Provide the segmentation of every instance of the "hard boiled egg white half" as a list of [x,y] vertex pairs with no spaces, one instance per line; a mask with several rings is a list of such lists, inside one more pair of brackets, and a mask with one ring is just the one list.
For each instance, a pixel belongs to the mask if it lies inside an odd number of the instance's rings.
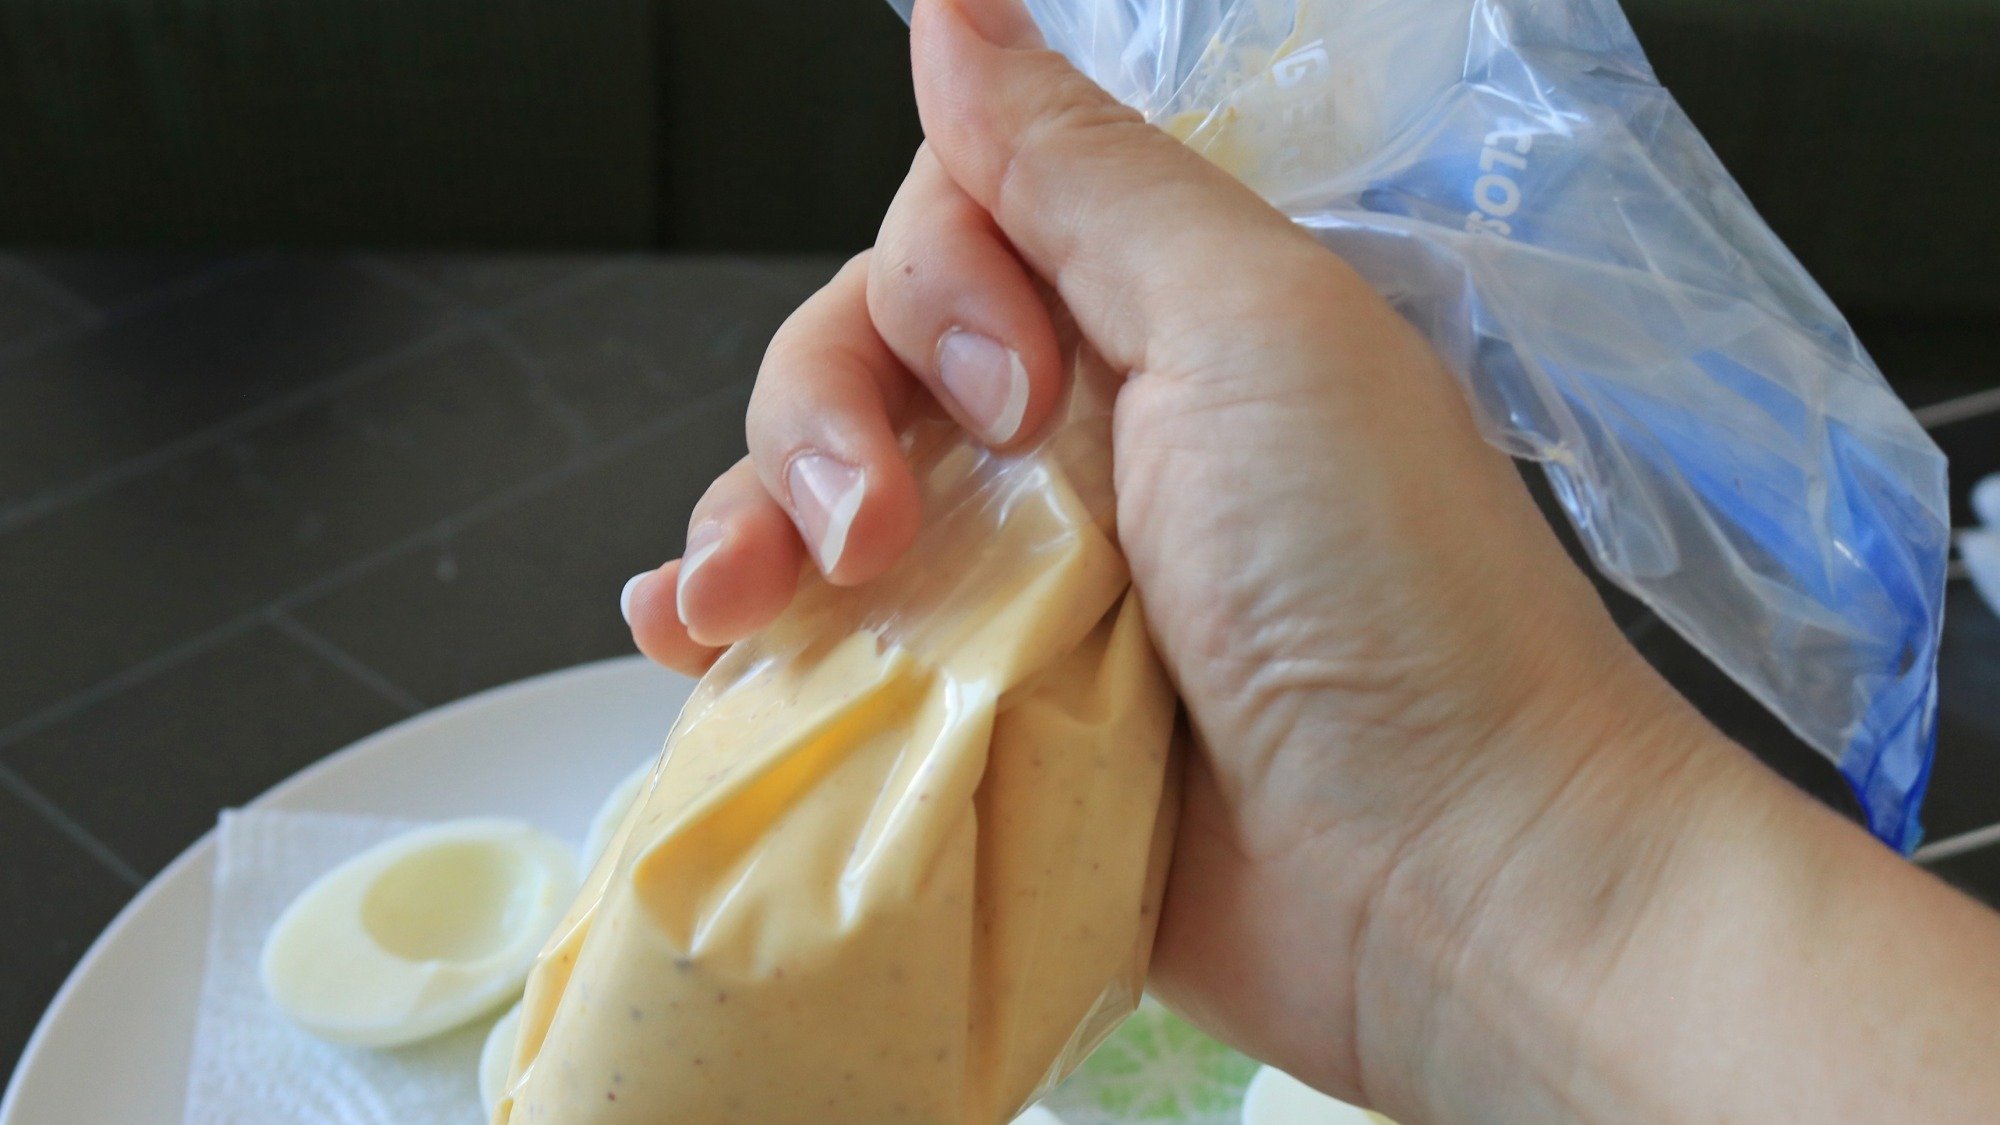
[[518,997],[533,960],[578,888],[576,857],[567,844],[520,821],[477,817],[414,830],[369,849],[316,880],[286,909],[266,940],[260,966],[265,989],[282,1010],[306,1030],[334,1041],[376,1047],[403,1045],[448,1030]]
[[590,824],[583,854],[582,870],[586,873],[593,869],[620,828],[627,814],[642,792],[652,773],[655,762],[650,759],[630,774],[609,794]]
[[505,1091],[513,1062],[521,1023],[522,1007],[517,1003],[491,1027],[483,1045],[478,1065],[478,1082],[486,1120],[491,1120]]

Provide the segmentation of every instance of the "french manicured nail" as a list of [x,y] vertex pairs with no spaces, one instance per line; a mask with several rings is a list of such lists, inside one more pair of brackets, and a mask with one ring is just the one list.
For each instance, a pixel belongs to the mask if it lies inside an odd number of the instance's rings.
[[1028,379],[1019,354],[984,335],[964,330],[952,330],[939,341],[937,360],[939,379],[986,441],[998,445],[1012,440],[1020,431],[1029,395]]
[[691,580],[699,568],[712,557],[723,544],[723,528],[715,521],[706,521],[690,532],[679,569],[676,596],[676,609],[683,626],[689,625],[687,595]]
[[837,566],[844,551],[848,535],[865,493],[865,477],[859,469],[822,454],[807,454],[796,459],[790,467],[788,484],[795,515],[823,573],[830,575]]
[[632,599],[638,586],[653,575],[655,571],[649,570],[633,575],[623,586],[619,599],[621,614],[629,627],[631,623],[631,607]]

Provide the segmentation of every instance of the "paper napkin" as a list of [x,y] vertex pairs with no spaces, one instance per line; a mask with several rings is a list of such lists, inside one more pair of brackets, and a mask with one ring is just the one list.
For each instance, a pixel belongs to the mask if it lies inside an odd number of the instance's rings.
[[224,812],[219,826],[214,899],[184,1121],[196,1125],[483,1125],[476,1075],[478,1057],[491,1017],[437,1038],[389,1051],[323,1042],[292,1024],[264,993],[257,969],[264,939],[287,905],[316,878],[367,848],[417,826],[410,822],[331,814],[249,810]]

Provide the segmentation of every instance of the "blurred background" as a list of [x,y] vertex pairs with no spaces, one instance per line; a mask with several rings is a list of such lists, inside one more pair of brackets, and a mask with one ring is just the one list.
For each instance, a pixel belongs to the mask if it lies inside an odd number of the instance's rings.
[[[0,240],[17,245],[374,247],[851,252],[867,244],[918,140],[901,29],[880,0],[564,0],[8,0],[0,14]],[[1832,293],[1856,314],[1982,319],[2000,307],[2000,220],[1991,201],[2000,138],[2000,6],[1986,0],[1629,0],[1626,6],[1660,74],[1773,225]]]
[[[0,1073],[9,1070],[43,1006],[86,945],[133,892],[232,806],[351,741],[417,711],[535,672],[630,651],[614,602],[624,578],[678,553],[688,509],[712,475],[741,454],[740,414],[765,338],[844,256],[865,247],[918,142],[902,26],[880,0],[5,0],[0,5],[0,687],[0,907],[8,968],[0,977]],[[1970,482],[2000,468],[2000,58],[2000,4],[1989,0],[1626,0],[1656,68],[1777,231],[1849,314],[1871,352],[1952,458],[1959,522]],[[1940,840],[2000,822],[2000,627],[1963,582],[1953,584],[1942,674],[1940,755],[1927,824]],[[1729,731],[1835,807],[1851,808],[1832,770],[1639,607],[1608,587],[1605,598],[1641,648]],[[2000,848],[1980,847],[1938,862],[1947,877],[2000,902]]]

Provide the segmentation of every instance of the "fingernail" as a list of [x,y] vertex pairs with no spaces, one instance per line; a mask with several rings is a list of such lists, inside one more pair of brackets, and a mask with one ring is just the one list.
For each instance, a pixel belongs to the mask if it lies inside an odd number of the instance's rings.
[[631,607],[632,599],[638,586],[655,572],[649,570],[633,575],[623,586],[619,599],[621,615],[628,625],[631,626]]
[[715,554],[723,544],[723,531],[720,525],[712,521],[706,521],[690,532],[679,569],[676,593],[676,611],[684,627],[688,625],[687,594],[691,579],[699,568]]
[[796,459],[789,470],[788,481],[794,512],[824,574],[830,574],[837,566],[846,544],[848,534],[865,493],[865,479],[861,470],[823,454],[809,454]]
[[988,442],[998,445],[1012,440],[1020,430],[1028,398],[1028,380],[1019,355],[989,337],[962,329],[947,332],[938,345],[938,373],[941,382]]

